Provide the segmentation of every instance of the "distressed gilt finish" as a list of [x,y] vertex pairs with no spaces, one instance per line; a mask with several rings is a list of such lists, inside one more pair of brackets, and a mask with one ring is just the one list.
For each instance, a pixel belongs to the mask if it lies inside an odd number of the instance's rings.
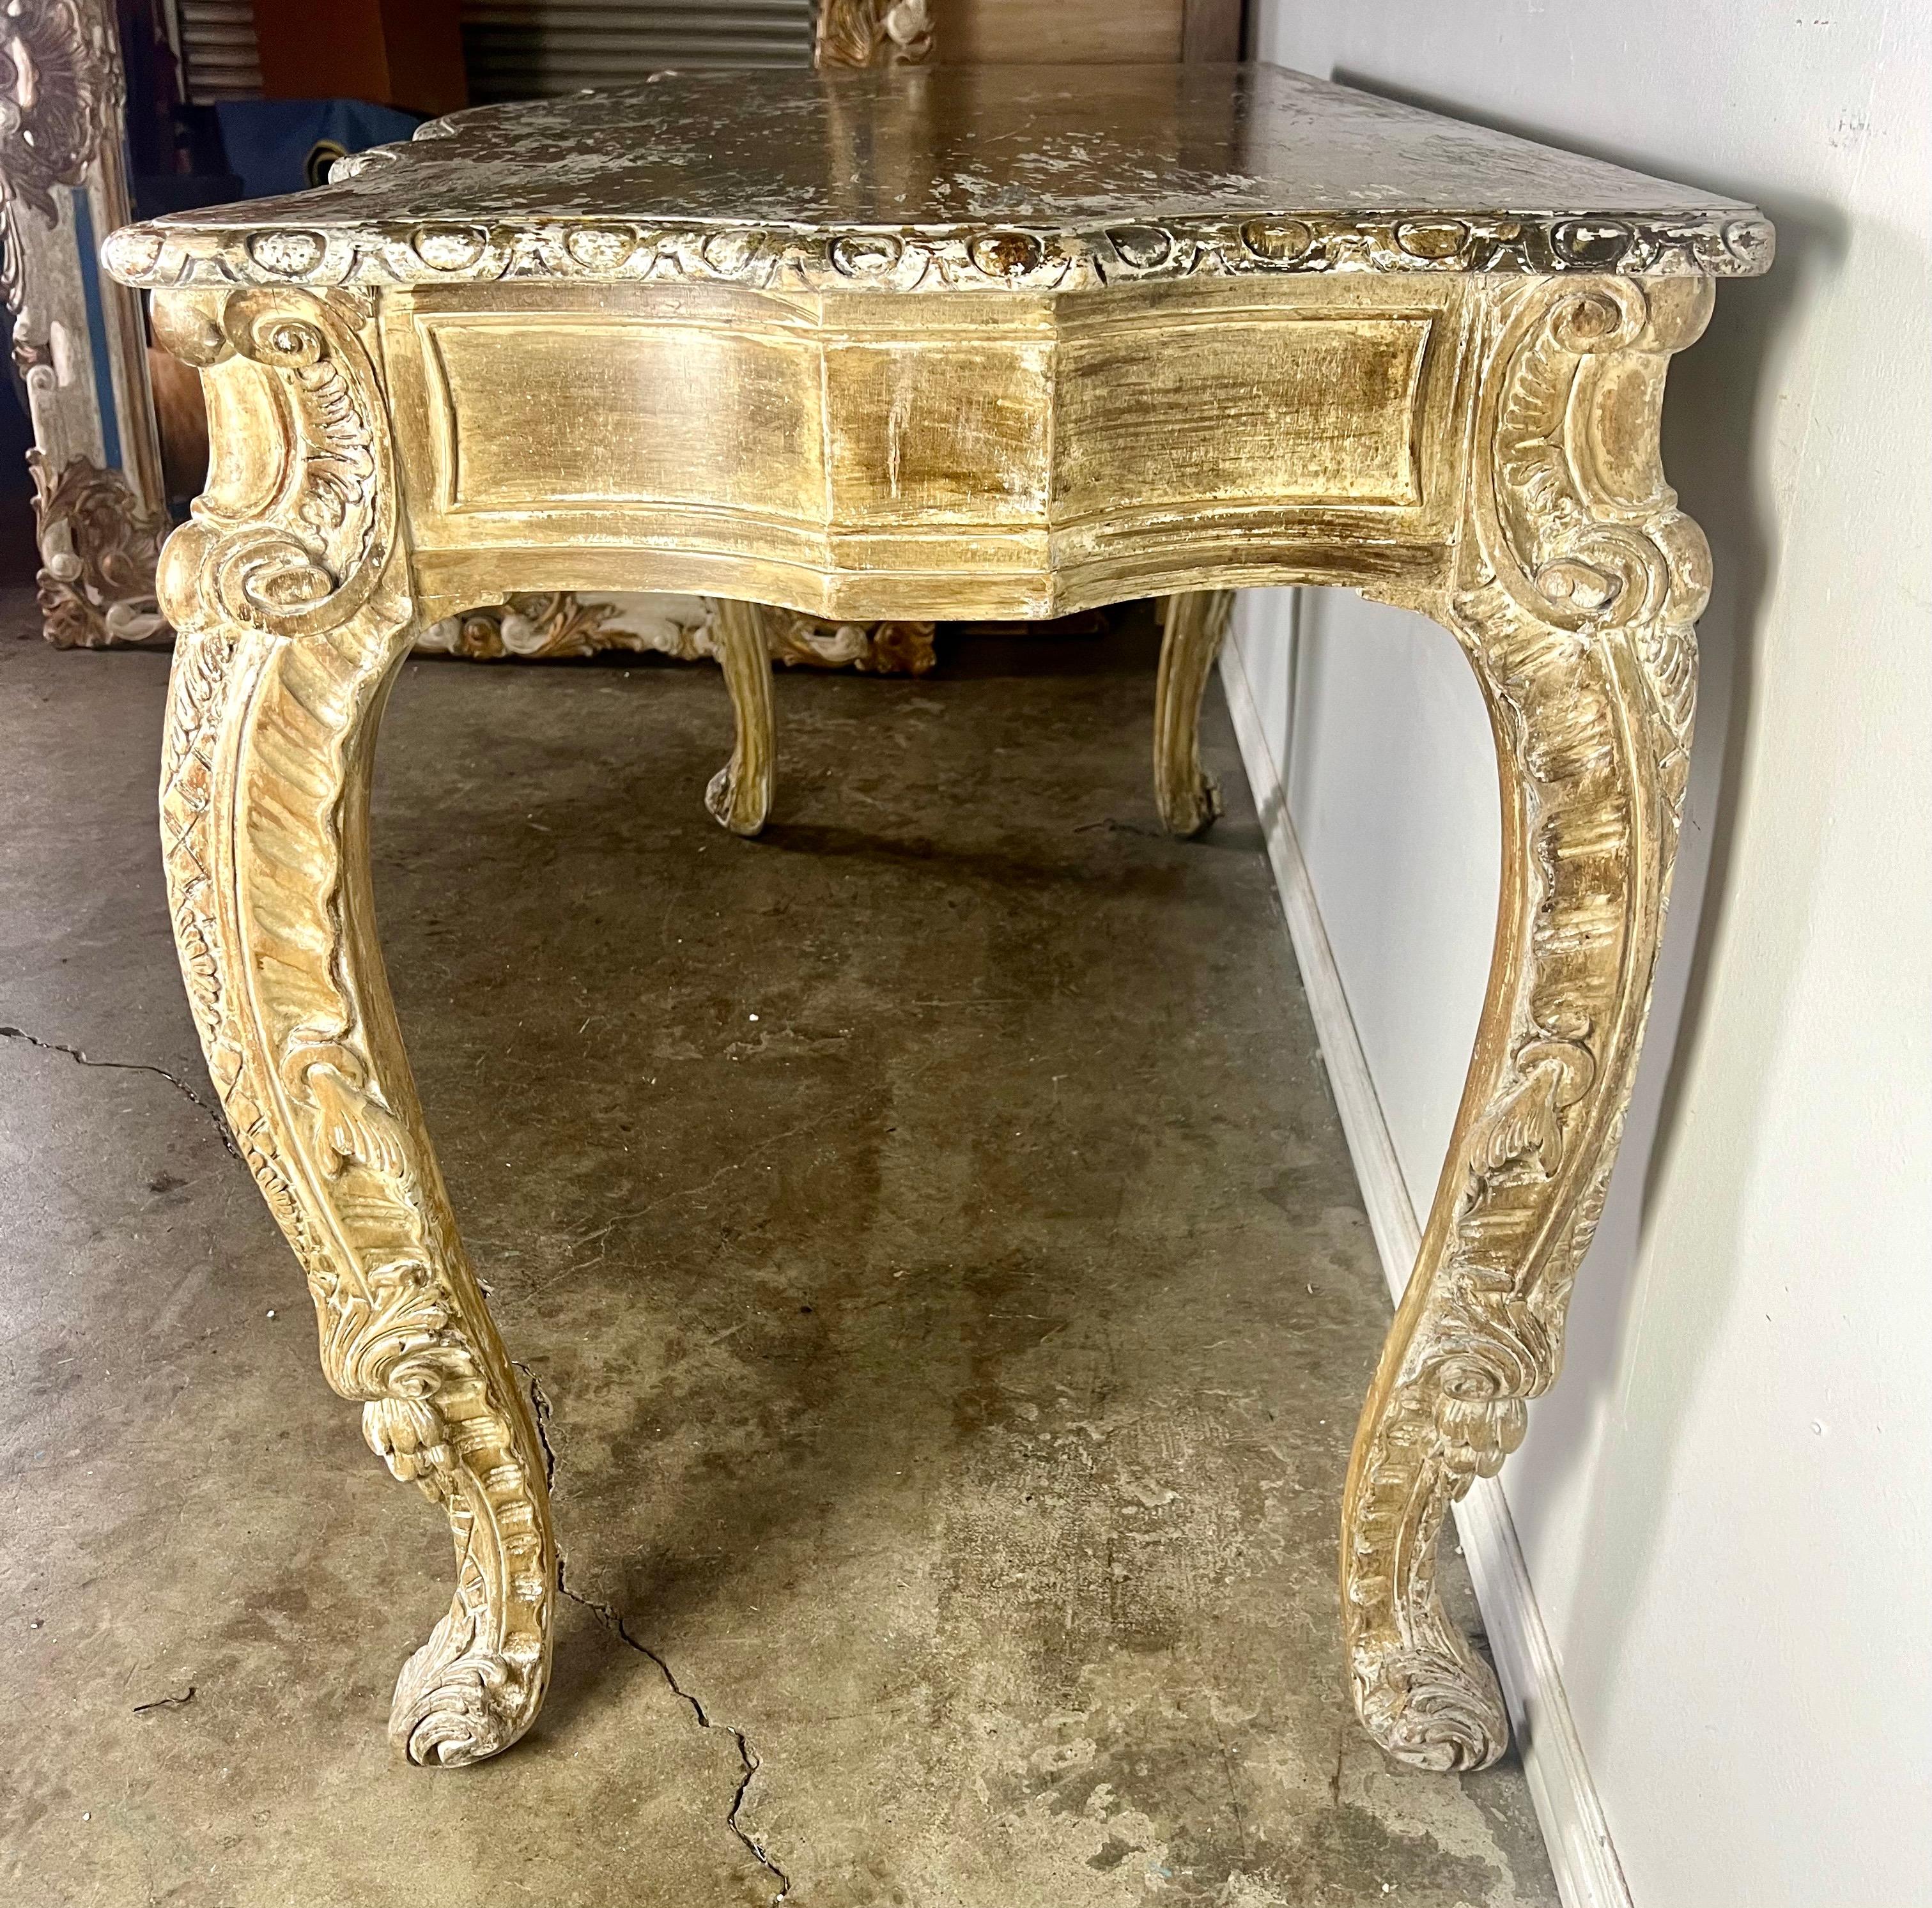
[[[424,632],[418,650],[480,659],[553,658],[610,650],[655,651],[685,659],[716,656],[722,606],[706,601],[701,621],[686,628],[670,626],[657,604],[624,608],[585,601],[573,591],[522,594],[513,604],[478,605]],[[760,606],[765,635],[772,659],[788,666],[854,669],[860,673],[924,674],[934,668],[935,630],[931,621],[832,622],[770,606]],[[812,63],[820,69],[921,63],[932,58],[934,40],[926,0],[822,0],[815,17]],[[756,705],[733,702],[740,732],[771,704],[768,690]],[[773,755],[776,743],[767,735],[761,753]],[[656,622],[656,630],[639,628],[640,620]]]
[[[771,801],[770,676],[755,603],[819,618],[1046,616],[1148,593],[1172,598],[1156,696],[1156,793],[1168,826],[1192,833],[1214,816],[1195,736],[1202,693],[1238,586],[1336,584],[1435,616],[1467,651],[1492,712],[1503,796],[1504,866],[1495,962],[1462,1108],[1419,1260],[1366,1407],[1345,1492],[1342,1604],[1357,1708],[1392,1754],[1429,1769],[1480,1767],[1507,1739],[1495,1682],[1442,1613],[1434,1570],[1446,1510],[1521,1438],[1527,1403],[1556,1378],[1568,1290],[1600,1208],[1639,1050],[1684,786],[1707,554],[1658,467],[1658,418],[1667,360],[1702,329],[1716,275],[1762,268],[1771,234],[1754,212],[1265,69],[1067,69],[983,84],[970,70],[767,81],[735,116],[703,76],[518,115],[523,158],[502,160],[505,120],[478,114],[322,194],[121,234],[116,268],[156,286],[159,336],[206,374],[217,449],[209,494],[164,557],[163,602],[181,626],[163,808],[183,965],[230,1121],[315,1291],[331,1382],[363,1401],[371,1443],[449,1508],[460,1559],[457,1602],[399,1691],[397,1730],[415,1754],[465,1760],[513,1740],[541,1698],[553,1555],[532,1428],[455,1239],[396,1041],[368,914],[366,785],[382,692],[416,628],[512,593],[644,588],[722,597],[716,644],[745,718],[713,812],[750,832]],[[1364,205],[1355,176],[1409,182],[1400,200]],[[1111,184],[1091,155],[1101,124],[1115,124]],[[520,213],[504,165],[542,172]],[[710,161],[678,141],[711,123]],[[571,206],[555,182],[579,140]]]
[[204,374],[214,425],[210,488],[166,547],[158,583],[176,637],[162,777],[162,834],[170,902],[188,992],[232,1135],[302,1264],[317,1311],[324,1376],[340,1394],[362,1402],[364,1438],[393,1473],[444,1505],[454,1536],[458,1582],[451,1609],[400,1676],[390,1733],[416,1762],[470,1762],[506,1748],[533,1720],[548,1681],[556,1566],[536,1430],[464,1252],[418,1110],[375,937],[367,848],[368,787],[380,709],[417,622],[365,294],[263,286],[231,294],[174,293],[155,301],[157,337]]
[[1570,1288],[1600,1212],[1634,1076],[1682,814],[1696,691],[1695,622],[1709,592],[1708,550],[1664,480],[1656,443],[1667,360],[1702,332],[1712,304],[1711,281],[1604,280],[1502,287],[1490,317],[1464,522],[1446,586],[1400,600],[1432,614],[1459,638],[1489,706],[1501,775],[1504,866],[1495,954],[1469,1076],[1419,1256],[1360,1424],[1345,1496],[1342,1597],[1356,1705],[1372,1733],[1403,1761],[1434,1769],[1480,1768],[1503,1751],[1508,1728],[1493,1676],[1443,1615],[1434,1576],[1443,1515],[1478,1477],[1493,1475],[1525,1433],[1527,1405],[1558,1377]]
[[1231,622],[1234,595],[1225,590],[1191,592],[1168,599],[1162,610],[1163,638],[1156,682],[1154,745],[1154,786],[1157,806],[1164,826],[1177,837],[1189,838],[1203,832],[1222,811],[1219,785],[1201,766],[1198,743],[1200,711],[1208,679]]

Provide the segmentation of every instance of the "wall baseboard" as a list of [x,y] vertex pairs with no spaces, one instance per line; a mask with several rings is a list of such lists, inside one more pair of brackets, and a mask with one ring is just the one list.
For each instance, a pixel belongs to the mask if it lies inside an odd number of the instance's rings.
[[[1634,1908],[1563,1688],[1558,1660],[1536,1600],[1510,1510],[1498,1480],[1480,1479],[1455,1510],[1456,1529],[1471,1574],[1564,1908]],[[1276,878],[1296,960],[1387,1282],[1398,1304],[1420,1244],[1418,1220],[1327,934],[1252,692],[1236,644],[1230,639],[1221,652],[1220,675]]]

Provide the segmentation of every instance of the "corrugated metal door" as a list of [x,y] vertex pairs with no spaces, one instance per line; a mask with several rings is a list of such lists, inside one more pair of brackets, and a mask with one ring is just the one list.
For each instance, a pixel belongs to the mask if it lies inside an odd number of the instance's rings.
[[[809,64],[814,0],[462,0],[461,23],[470,99],[477,104],[638,82],[653,70],[677,67],[781,67]],[[261,77],[252,0],[177,0],[178,25],[190,98],[197,103],[260,97]]]
[[262,77],[252,0],[176,0],[176,12],[188,100],[204,106],[223,100],[259,98],[262,92]]
[[652,70],[677,67],[778,67],[806,65],[811,59],[812,0],[462,0],[462,30],[471,99],[478,104],[640,82]]

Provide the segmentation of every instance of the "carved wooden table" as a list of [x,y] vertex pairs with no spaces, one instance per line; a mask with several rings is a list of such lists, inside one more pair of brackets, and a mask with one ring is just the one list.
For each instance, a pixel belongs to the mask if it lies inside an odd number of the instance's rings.
[[1527,1402],[1556,1377],[1568,1289],[1602,1203],[1641,1038],[1684,785],[1708,552],[1660,472],[1657,432],[1666,362],[1702,328],[1716,278],[1763,270],[1772,235],[1754,210],[1264,67],[671,76],[632,92],[469,113],[344,165],[326,189],[123,230],[106,255],[124,281],[152,288],[157,335],[204,376],[214,445],[208,493],[166,548],[160,590],[178,640],[161,795],[165,858],[188,991],[235,1138],[308,1275],[329,1383],[359,1401],[370,1447],[448,1510],[458,1556],[454,1602],[400,1675],[390,1729],[413,1760],[460,1764],[497,1753],[530,1726],[548,1677],[556,1564],[535,1427],[458,1240],[398,1038],[370,911],[367,800],[379,713],[415,628],[513,590],[668,590],[732,598],[724,640],[739,739],[712,804],[741,832],[763,822],[772,782],[771,681],[754,604],[851,617],[1042,616],[1150,593],[1172,596],[1156,697],[1157,791],[1170,826],[1190,832],[1212,817],[1193,738],[1202,692],[1234,586],[1338,584],[1436,616],[1466,650],[1491,710],[1501,773],[1504,852],[1496,953],[1464,1100],[1418,1262],[1366,1403],[1345,1491],[1341,1601],[1356,1707],[1400,1759],[1439,1770],[1488,1762],[1508,1734],[1494,1681],[1440,1610],[1434,1558],[1448,1506],[1520,1440]]

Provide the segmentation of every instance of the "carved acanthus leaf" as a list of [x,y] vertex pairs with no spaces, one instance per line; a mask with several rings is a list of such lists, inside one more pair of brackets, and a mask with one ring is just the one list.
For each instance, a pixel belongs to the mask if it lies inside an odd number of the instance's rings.
[[304,1028],[292,1035],[280,1069],[284,1079],[297,1101],[306,1101],[311,1110],[316,1154],[332,1177],[350,1165],[360,1166],[400,1183],[406,1180],[406,1137],[394,1114],[365,1084],[364,1063],[342,1042]]
[[1696,335],[1709,305],[1707,284],[1557,280],[1492,290],[1494,330],[1478,416],[1478,476],[1456,580],[1439,612],[1468,652],[1490,705],[1506,791],[1502,920],[1468,1094],[1417,1268],[1357,1438],[1348,1492],[1344,1601],[1356,1700],[1364,1720],[1394,1754],[1428,1768],[1478,1767],[1502,1750],[1508,1732],[1492,1676],[1443,1617],[1435,1580],[1436,1544],[1448,1509],[1521,1442],[1528,1406],[1556,1377],[1570,1288],[1600,1210],[1640,1042],[1675,843],[1694,699],[1694,619],[1708,584],[1708,554],[1657,467],[1657,429],[1667,356]]
[[32,4],[0,10],[0,189],[21,200],[51,224],[56,217],[52,188],[78,185],[105,139],[118,136],[122,98],[120,64],[112,52],[112,23],[96,0],[32,0]]
[[326,1310],[321,1352],[325,1374],[340,1396],[374,1402],[392,1396],[421,1400],[435,1391],[442,1376],[428,1355],[442,1344],[452,1315],[447,1297],[428,1264],[421,1258],[407,1258],[378,1265],[353,1284],[332,1274],[322,1280]]
[[387,1396],[365,1403],[362,1416],[364,1440],[398,1480],[416,1482],[428,1496],[440,1498],[448,1490],[455,1460],[447,1427],[435,1406],[425,1398]]
[[162,608],[178,630],[226,620],[285,637],[320,632],[340,625],[370,598],[394,546],[396,508],[386,429],[378,425],[373,368],[358,332],[367,314],[350,296],[262,286],[236,292],[221,302],[218,320],[209,320],[197,305],[157,302],[156,330],[171,350],[213,377],[252,379],[247,393],[264,425],[286,433],[286,478],[268,509],[232,514],[214,493],[196,500],[190,522],[168,541],[157,580]]
[[177,940],[210,1069],[236,1144],[302,1264],[317,1311],[324,1374],[336,1390],[362,1403],[364,1437],[396,1478],[414,1482],[446,1508],[458,1551],[458,1586],[449,1612],[402,1673],[391,1732],[416,1760],[470,1762],[506,1747],[534,1717],[547,1677],[554,1569],[537,1441],[462,1252],[416,1114],[368,919],[364,868],[353,865],[370,764],[368,725],[406,642],[412,619],[397,539],[392,454],[373,362],[361,339],[368,312],[339,295],[260,290],[158,302],[157,334],[220,386],[224,418],[248,454],[217,464],[214,484],[164,550],[158,586],[178,631],[164,763],[163,843]]
[[1523,1162],[1547,1179],[1561,1164],[1563,1148],[1562,1114],[1584,1097],[1594,1079],[1598,1066],[1588,1047],[1579,1040],[1533,1039],[1519,1048],[1514,1062],[1515,1083],[1504,1088],[1488,1107],[1483,1125],[1471,1142],[1471,1155],[1485,1187],[1489,1178]]
[[[1477,524],[1489,574],[1532,619],[1586,635],[1627,631],[1650,693],[1647,713],[1669,740],[1661,763],[1674,815],[1681,811],[1695,694],[1694,623],[1709,596],[1709,550],[1696,526],[1679,511],[1657,459],[1655,422],[1669,355],[1696,336],[1708,316],[1713,289],[1707,280],[1645,287],[1628,280],[1606,280],[1541,295],[1517,320],[1510,376],[1496,410],[1492,483],[1482,491]],[[1649,416],[1649,429],[1604,429],[1595,422],[1605,410]]]

